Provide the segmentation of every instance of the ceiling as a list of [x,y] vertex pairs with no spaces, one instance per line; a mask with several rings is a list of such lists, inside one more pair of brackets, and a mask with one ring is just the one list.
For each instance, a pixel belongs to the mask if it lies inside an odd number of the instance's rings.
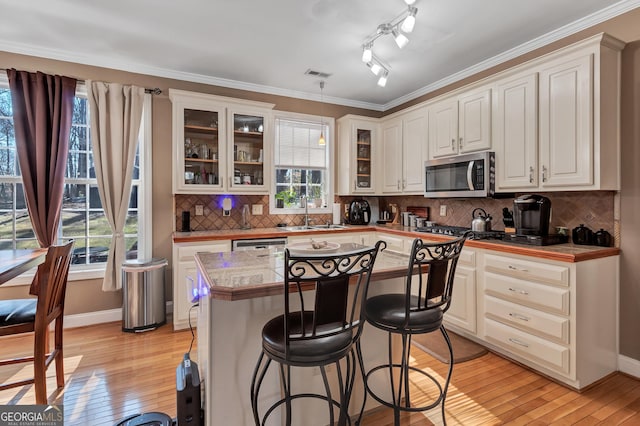
[[0,27],[0,50],[165,77],[306,99],[320,100],[320,78],[304,75],[308,69],[329,73],[323,93],[323,101],[383,111],[449,83],[640,6],[640,0],[518,0],[515,8],[513,0],[417,0],[414,5],[418,8],[415,29],[409,36],[410,42],[403,50],[398,49],[390,35],[376,39],[373,51],[392,69],[386,87],[376,86],[377,79],[361,61],[361,45],[382,23],[392,21],[408,8],[403,0],[187,0],[180,1],[150,0],[83,1],[79,0],[0,0],[2,23]]

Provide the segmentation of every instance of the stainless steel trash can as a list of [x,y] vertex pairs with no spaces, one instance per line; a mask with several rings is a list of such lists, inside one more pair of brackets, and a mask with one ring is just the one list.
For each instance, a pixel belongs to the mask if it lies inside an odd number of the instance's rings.
[[154,258],[149,260],[127,260],[122,265],[123,309],[122,308],[123,318],[122,330],[126,332],[140,332],[154,329],[166,323],[165,280],[165,271],[168,261],[162,258]]

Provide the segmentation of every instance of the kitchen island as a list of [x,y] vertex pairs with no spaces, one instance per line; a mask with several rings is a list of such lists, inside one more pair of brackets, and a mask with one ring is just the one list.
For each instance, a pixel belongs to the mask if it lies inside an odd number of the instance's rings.
[[[198,309],[198,362],[204,389],[203,398],[207,425],[252,425],[253,421],[250,402],[250,386],[252,374],[261,348],[261,329],[267,321],[283,312],[283,288],[284,254],[282,250],[270,248],[244,252],[197,253],[195,257],[197,266],[197,289],[201,296]],[[408,255],[383,250],[377,257],[371,280],[371,294],[398,289],[402,285],[408,262]],[[326,403],[300,400],[294,404],[293,424],[316,425],[326,425],[328,416]],[[365,327],[362,337],[363,352],[366,366],[384,362],[387,353],[378,349],[387,345],[387,335],[371,327]],[[293,386],[317,393],[324,393],[321,377],[316,369],[293,369]],[[259,404],[269,405],[280,398],[280,382],[275,368],[271,368],[262,387]],[[350,407],[350,415],[358,414],[363,396],[363,387],[359,374]],[[347,251],[359,246],[348,242],[338,249]],[[273,413],[271,421],[278,425],[279,413]],[[367,410],[374,406],[374,400],[368,398]],[[377,385],[381,387],[387,384],[382,382]],[[336,373],[330,368],[330,376]]]

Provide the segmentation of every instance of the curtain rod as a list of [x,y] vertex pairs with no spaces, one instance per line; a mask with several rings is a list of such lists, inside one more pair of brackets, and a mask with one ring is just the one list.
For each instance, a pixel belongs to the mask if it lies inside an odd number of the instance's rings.
[[[145,93],[147,93],[155,95],[159,95],[163,92],[162,91],[160,88],[156,87],[157,88],[145,88]],[[76,79],[77,83],[81,83],[84,84],[85,82],[85,80],[81,79]],[[5,68],[0,68],[0,70],[4,71],[6,74],[7,69]]]

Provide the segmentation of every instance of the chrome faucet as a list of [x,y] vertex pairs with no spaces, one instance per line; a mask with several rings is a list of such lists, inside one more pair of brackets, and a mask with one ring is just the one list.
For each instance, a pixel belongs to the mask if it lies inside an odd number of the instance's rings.
[[309,227],[310,220],[311,221],[313,221],[313,219],[309,219],[308,208],[308,199],[306,195],[302,195],[301,198],[302,202],[304,203],[305,213],[304,225],[305,227]]

